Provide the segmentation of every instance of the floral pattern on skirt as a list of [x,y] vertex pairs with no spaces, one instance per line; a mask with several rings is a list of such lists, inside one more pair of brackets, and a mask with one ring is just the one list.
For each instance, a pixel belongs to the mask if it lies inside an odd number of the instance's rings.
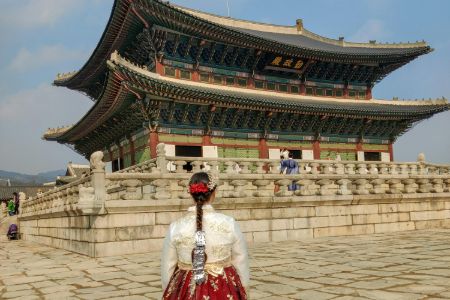
[[247,296],[245,290],[242,285],[238,274],[233,266],[224,268],[223,274],[216,276],[206,273],[206,281],[200,285],[196,285],[193,279],[193,270],[188,271],[177,268],[174,272],[166,289],[163,295],[163,300],[247,300]]

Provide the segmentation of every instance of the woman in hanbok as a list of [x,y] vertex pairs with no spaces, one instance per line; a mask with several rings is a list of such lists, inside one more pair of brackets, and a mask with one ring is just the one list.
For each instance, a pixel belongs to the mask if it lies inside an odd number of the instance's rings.
[[189,183],[189,191],[196,205],[190,207],[186,215],[171,224],[165,239],[162,253],[161,268],[161,279],[164,292],[163,300],[246,300],[249,277],[249,272],[247,248],[244,236],[241,232],[238,224],[232,217],[216,212],[211,205],[214,200],[217,186],[216,182],[211,174],[200,171],[192,176]]

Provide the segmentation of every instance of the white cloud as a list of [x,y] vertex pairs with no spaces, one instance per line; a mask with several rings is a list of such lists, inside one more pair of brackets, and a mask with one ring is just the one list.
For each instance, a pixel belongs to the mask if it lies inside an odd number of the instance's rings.
[[19,1],[7,0],[7,3],[2,5],[2,9],[0,12],[0,25],[4,24],[5,25],[23,27],[29,27],[53,25],[68,13],[72,11],[72,10],[85,4],[85,1],[81,0],[23,0]]
[[365,22],[353,35],[349,37],[348,41],[357,42],[367,42],[370,40],[374,40],[381,41],[385,40],[390,37],[391,33],[387,30],[383,21],[376,19],[370,19]]
[[51,45],[47,46],[44,46],[36,50],[34,53],[29,50],[25,48],[20,49],[19,51],[13,59],[8,67],[9,70],[20,72],[27,71],[49,65],[73,60],[81,60],[86,59],[87,55],[84,51],[78,50],[68,49],[61,45]]
[[0,100],[0,138],[3,142],[0,148],[0,169],[32,173],[63,168],[68,161],[84,162],[83,158],[71,150],[54,142],[43,141],[41,137],[47,128],[70,124],[77,122],[93,104],[88,98],[76,92],[63,88],[54,87],[47,84],[43,84],[33,89],[24,90]]

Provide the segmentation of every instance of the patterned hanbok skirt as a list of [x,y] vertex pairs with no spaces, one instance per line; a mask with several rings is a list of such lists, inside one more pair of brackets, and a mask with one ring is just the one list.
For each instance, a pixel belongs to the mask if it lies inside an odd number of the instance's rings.
[[222,274],[212,274],[207,271],[205,282],[198,286],[193,279],[193,271],[177,267],[173,274],[167,287],[163,295],[163,300],[246,300],[247,296],[245,290],[242,285],[238,274],[233,266],[223,268]]

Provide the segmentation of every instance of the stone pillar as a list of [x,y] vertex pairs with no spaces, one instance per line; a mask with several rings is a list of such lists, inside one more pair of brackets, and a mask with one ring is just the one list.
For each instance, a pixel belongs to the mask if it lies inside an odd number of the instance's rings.
[[85,214],[94,214],[99,212],[103,206],[106,199],[106,184],[105,163],[102,161],[103,157],[103,152],[97,151],[92,154],[90,158],[91,175],[91,179],[90,186],[79,185],[79,199],[77,204],[78,208]]
[[163,143],[159,143],[156,148],[157,148],[156,151],[157,152],[156,159],[157,168],[159,169],[161,173],[166,173],[167,171],[167,162],[165,148],[165,144]]

